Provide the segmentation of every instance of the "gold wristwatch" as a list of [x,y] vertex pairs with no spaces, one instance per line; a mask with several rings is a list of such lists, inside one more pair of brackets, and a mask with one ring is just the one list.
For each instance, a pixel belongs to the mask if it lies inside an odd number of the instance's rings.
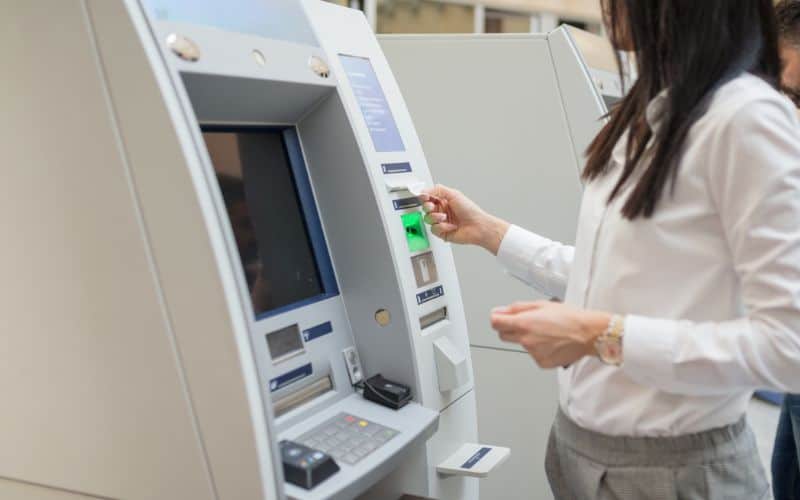
[[623,343],[625,318],[619,315],[614,315],[609,322],[608,326],[603,334],[598,337],[595,342],[595,348],[601,361],[607,365],[616,366],[620,366],[623,361]]

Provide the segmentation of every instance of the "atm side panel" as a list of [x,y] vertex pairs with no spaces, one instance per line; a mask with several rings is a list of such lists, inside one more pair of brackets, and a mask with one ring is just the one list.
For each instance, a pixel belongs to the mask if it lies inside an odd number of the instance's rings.
[[[435,473],[435,466],[466,442],[474,442],[477,438],[477,425],[473,400],[469,397],[473,387],[472,367],[460,289],[452,254],[447,244],[433,237],[425,226],[437,272],[437,279],[427,284],[415,274],[415,259],[421,255],[407,239],[403,216],[419,211],[419,207],[404,208],[406,199],[413,196],[409,191],[395,185],[403,176],[431,187],[433,182],[412,121],[388,64],[372,32],[361,13],[331,6],[322,2],[308,1],[307,5],[312,23],[326,52],[333,72],[340,81],[339,94],[353,126],[383,222],[385,234],[372,236],[387,238],[390,244],[391,259],[402,290],[402,304],[393,304],[392,316],[401,315],[408,327],[407,335],[414,351],[406,362],[414,368],[419,400],[427,407],[441,412],[461,397],[466,404],[460,406],[457,422],[448,422],[449,432],[441,434],[447,439],[432,438],[427,445],[426,463],[429,487],[416,486],[409,492],[452,498],[467,499],[477,497],[477,483],[474,479],[455,478],[443,479]],[[375,82],[369,82],[372,70],[396,124],[403,145],[388,147],[375,137],[373,126],[364,111],[365,101],[361,92],[375,93]],[[442,338],[450,341],[466,358],[467,370],[462,383],[454,388],[443,391],[434,359],[434,343]],[[447,319],[426,328],[424,318],[443,307],[447,308]],[[361,335],[367,335],[353,323],[357,344]],[[372,350],[378,351],[381,345],[377,342]],[[403,165],[411,171],[401,171]],[[361,354],[366,359],[369,352]]]
[[111,87],[111,94],[151,244],[165,303],[168,308],[188,392],[193,404],[195,422],[219,498],[280,498],[282,491],[278,484],[280,462],[276,464],[270,408],[260,389],[246,322],[246,309],[241,303],[236,282],[210,189],[197,148],[205,146],[195,140],[198,129],[182,87],[173,80],[157,46],[165,41],[153,38],[151,27],[134,1],[127,1],[127,13],[121,1],[89,0],[90,11],[100,40],[100,50]]
[[572,137],[574,152],[578,167],[578,174],[582,173],[585,163],[585,154],[589,145],[599,132],[604,123],[603,117],[607,113],[607,109],[596,87],[591,74],[576,45],[565,28],[559,28],[548,35],[548,43],[558,79],[561,100],[563,104]]
[[[1,33],[0,56],[13,78],[6,78],[0,104],[6,126],[0,136],[5,163],[0,199],[0,226],[7,230],[0,270],[4,285],[0,290],[0,310],[4,355],[0,368],[0,391],[3,395],[3,409],[0,413],[0,477],[32,484],[28,487],[3,484],[0,491],[22,496],[34,490],[37,498],[89,495],[113,498],[214,499],[215,495],[198,435],[167,311],[161,299],[158,279],[122,147],[84,1],[32,1],[3,3],[0,19],[11,20]],[[45,493],[43,488],[61,489],[66,493]]]

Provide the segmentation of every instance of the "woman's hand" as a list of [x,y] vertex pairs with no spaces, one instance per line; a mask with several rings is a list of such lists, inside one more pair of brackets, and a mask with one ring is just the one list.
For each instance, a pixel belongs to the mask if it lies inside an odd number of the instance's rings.
[[519,344],[527,350],[541,368],[552,368],[569,365],[586,356],[596,355],[594,344],[596,339],[605,332],[611,319],[611,315],[607,313],[582,310],[555,302],[542,301],[538,302],[516,303],[510,306],[493,309],[491,316],[491,324],[502,340]]
[[497,254],[501,243],[510,225],[506,222],[485,212],[474,202],[458,191],[438,184],[433,188],[423,192],[419,197],[423,204],[423,210],[426,214],[425,222],[431,225],[431,230],[433,234],[449,242],[461,244],[471,244],[481,246],[493,254]]

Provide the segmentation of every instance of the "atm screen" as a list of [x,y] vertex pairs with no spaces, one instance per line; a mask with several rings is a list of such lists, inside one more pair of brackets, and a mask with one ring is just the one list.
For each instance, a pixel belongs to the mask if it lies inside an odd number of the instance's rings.
[[[287,147],[286,136],[283,131],[248,128],[239,129],[203,127],[203,135],[216,175],[235,240],[256,317],[277,312],[289,306],[326,296],[326,292],[335,292],[332,276],[326,280],[325,271],[331,268],[323,242],[315,247],[309,225],[317,215],[307,181],[298,183],[298,175],[306,176],[304,168],[293,167]],[[303,198],[303,186],[308,188]]]

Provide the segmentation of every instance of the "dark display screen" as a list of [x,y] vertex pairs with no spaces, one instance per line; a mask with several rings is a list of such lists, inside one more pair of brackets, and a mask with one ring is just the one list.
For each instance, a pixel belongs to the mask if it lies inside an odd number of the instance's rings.
[[[323,295],[326,291],[318,264],[295,174],[293,170],[284,134],[280,131],[257,129],[223,129],[203,128],[203,134],[225,204],[256,316]],[[304,207],[316,211],[315,207]]]

